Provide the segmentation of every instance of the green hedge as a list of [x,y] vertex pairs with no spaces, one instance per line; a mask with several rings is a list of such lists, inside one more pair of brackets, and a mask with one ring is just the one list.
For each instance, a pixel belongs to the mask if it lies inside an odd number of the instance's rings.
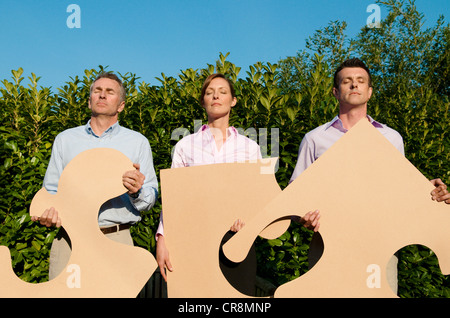
[[[264,154],[280,157],[276,178],[281,188],[286,187],[295,165],[299,143],[306,132],[332,119],[337,113],[338,105],[331,93],[332,71],[340,61],[350,56],[361,56],[374,71],[374,95],[369,104],[369,112],[373,117],[399,131],[404,139],[407,158],[428,178],[440,177],[446,184],[450,184],[449,157],[449,111],[448,88],[450,68],[449,27],[440,19],[433,28],[422,30],[418,27],[424,17],[416,12],[413,2],[397,4],[394,0],[380,3],[390,11],[379,29],[363,28],[354,39],[345,36],[345,22],[334,21],[308,39],[306,49],[275,64],[258,62],[252,65],[242,75],[241,68],[227,60],[228,54],[220,54],[216,63],[199,70],[188,69],[181,71],[177,78],[161,75],[154,85],[140,81],[138,75],[130,73],[120,74],[127,89],[127,105],[120,117],[121,124],[146,136],[151,144],[158,179],[160,169],[170,168],[172,148],[183,134],[192,132],[199,121],[206,122],[205,113],[198,103],[201,85],[206,76],[214,72],[226,73],[235,83],[239,102],[232,112],[231,124],[247,131],[255,131],[260,139],[267,133],[267,145],[262,145]],[[48,280],[48,260],[50,244],[57,230],[44,228],[31,222],[27,210],[34,195],[41,187],[55,135],[65,129],[85,124],[90,116],[87,105],[90,84],[97,74],[106,68],[100,66],[95,69],[85,70],[83,76],[70,77],[64,86],[55,90],[39,86],[39,78],[32,72],[27,86],[23,85],[23,69],[13,70],[10,78],[2,80],[0,106],[3,110],[0,116],[1,197],[0,208],[0,244],[10,247],[13,269],[22,280],[35,283]],[[282,284],[299,276],[307,271],[307,254],[311,232],[293,224],[284,235],[274,240],[257,239],[258,263],[258,274],[276,285]],[[432,251],[421,245],[401,248],[399,266],[399,296],[404,297],[448,297],[448,279],[440,273],[436,257]],[[158,224],[161,205],[159,200],[153,210],[144,214],[141,222],[131,230],[135,243],[155,253],[154,233]],[[275,133],[279,134],[279,142],[272,147],[271,141],[276,139]]]

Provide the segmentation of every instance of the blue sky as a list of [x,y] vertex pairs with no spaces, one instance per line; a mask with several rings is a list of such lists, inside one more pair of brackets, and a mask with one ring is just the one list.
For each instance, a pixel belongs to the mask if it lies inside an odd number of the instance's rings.
[[[347,34],[352,37],[364,26],[371,12],[366,12],[367,6],[376,0],[228,0],[224,1],[210,0],[149,0],[145,1],[89,0],[0,0],[0,42],[2,46],[0,53],[0,80],[11,78],[11,70],[22,67],[26,78],[32,72],[41,77],[40,86],[53,86],[53,92],[76,75],[82,77],[85,69],[97,68],[101,64],[111,70],[122,73],[131,72],[140,77],[139,81],[159,85],[155,79],[163,72],[168,76],[176,76],[187,68],[199,69],[215,63],[220,53],[230,52],[228,60],[241,67],[241,76],[253,64],[259,61],[274,63],[303,49],[307,38],[316,30],[325,27],[329,21],[339,20],[348,22]],[[428,25],[434,25],[439,15],[443,13],[448,23],[450,16],[449,0],[415,0],[419,11],[424,13]],[[81,28],[68,28],[66,21],[73,12],[66,12],[69,4],[77,4],[81,10],[80,18]],[[381,19],[387,15],[385,7],[381,7]]]

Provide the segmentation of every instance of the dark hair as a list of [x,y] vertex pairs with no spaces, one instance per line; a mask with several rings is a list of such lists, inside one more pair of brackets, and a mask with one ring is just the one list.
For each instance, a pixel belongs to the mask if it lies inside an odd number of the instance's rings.
[[235,92],[234,86],[232,82],[222,74],[218,73],[216,73],[208,76],[204,82],[201,91],[201,93],[199,101],[202,106],[203,106],[204,96],[209,85],[213,79],[218,78],[222,78],[226,80],[228,82],[230,89],[231,94],[233,98],[236,97]]
[[92,93],[92,90],[95,82],[100,79],[103,78],[107,78],[115,81],[119,84],[120,90],[120,92],[121,102],[126,100],[126,94],[125,89],[122,82],[118,76],[111,72],[100,72],[92,83],[90,87],[90,93]]
[[352,58],[345,60],[336,70],[334,74],[334,87],[338,89],[339,83],[338,74],[342,69],[347,68],[362,68],[368,73],[369,79],[369,87],[372,87],[372,81],[370,72],[367,66],[360,59],[356,58]]

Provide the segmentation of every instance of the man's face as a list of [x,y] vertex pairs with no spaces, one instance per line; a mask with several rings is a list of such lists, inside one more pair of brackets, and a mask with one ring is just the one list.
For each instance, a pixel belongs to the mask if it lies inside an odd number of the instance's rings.
[[105,78],[101,78],[94,83],[91,93],[89,101],[89,107],[91,110],[93,116],[103,115],[110,116],[115,116],[123,110],[125,103],[124,101],[121,101],[120,90],[120,85],[115,81],[111,79]]
[[333,93],[337,100],[339,101],[340,105],[357,106],[366,104],[370,98],[372,94],[372,87],[369,86],[369,76],[367,72],[362,68],[356,67],[351,67],[342,69],[338,74],[338,78],[339,82],[338,88],[333,88]]

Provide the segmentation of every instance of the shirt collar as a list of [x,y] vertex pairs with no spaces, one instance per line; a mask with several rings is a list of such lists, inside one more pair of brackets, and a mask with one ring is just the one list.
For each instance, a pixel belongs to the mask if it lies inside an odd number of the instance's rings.
[[117,122],[112,125],[107,129],[103,132],[101,136],[97,136],[94,132],[91,126],[91,120],[89,120],[87,124],[85,126],[85,130],[87,133],[88,134],[98,138],[102,138],[106,136],[112,136],[116,135],[119,131],[120,127],[119,123]]
[[368,118],[371,124],[376,128],[383,128],[383,125],[372,118],[371,116],[367,115]]
[[[347,129],[344,128],[341,120],[340,120],[339,116],[335,116],[327,125],[325,128],[326,129],[333,127],[343,132],[347,132]],[[380,123],[374,120],[370,115],[366,115],[370,123],[376,128],[383,128],[383,125]]]
[[[232,126],[231,126],[227,128],[227,138],[232,136],[236,136],[238,133],[236,129]],[[208,134],[212,134],[210,130],[210,129],[209,125],[205,124],[203,125],[202,125],[199,131],[200,132],[207,132]]]

